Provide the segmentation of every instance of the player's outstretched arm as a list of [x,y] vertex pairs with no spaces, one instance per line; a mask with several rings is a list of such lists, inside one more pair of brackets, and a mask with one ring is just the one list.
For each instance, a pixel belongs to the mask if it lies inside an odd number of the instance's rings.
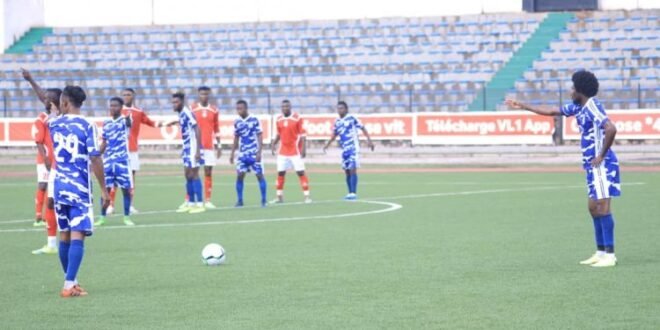
[[169,127],[175,125],[179,123],[178,119],[174,120],[172,120],[168,122],[159,122],[157,126],[160,127]]
[[513,109],[524,110],[532,112],[540,115],[549,116],[558,116],[562,114],[558,108],[550,107],[536,107],[517,101],[518,100],[507,99],[505,102],[506,105]]
[[48,100],[45,93],[42,89],[34,79],[29,71],[25,69],[21,68],[23,78],[27,81],[28,81],[34,91],[39,99],[44,105],[48,105]]
[[110,200],[105,184],[104,172],[103,163],[101,156],[90,156],[91,166],[93,172],[99,184],[103,201],[103,208],[107,208],[110,204]]
[[329,147],[334,141],[337,137],[337,134],[335,133],[334,132],[330,139],[324,146],[323,148],[323,152],[326,153],[326,152]]
[[375,149],[375,147],[366,128],[364,126],[362,129],[363,134],[364,132],[366,139],[367,137],[368,147],[371,149],[372,153]]

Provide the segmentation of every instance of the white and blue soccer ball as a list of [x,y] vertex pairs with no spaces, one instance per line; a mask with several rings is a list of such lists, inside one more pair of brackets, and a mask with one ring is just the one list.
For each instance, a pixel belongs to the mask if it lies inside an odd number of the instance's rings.
[[211,266],[215,266],[223,264],[226,260],[226,256],[224,248],[220,245],[216,243],[210,243],[203,248],[202,253],[202,260],[205,265]]

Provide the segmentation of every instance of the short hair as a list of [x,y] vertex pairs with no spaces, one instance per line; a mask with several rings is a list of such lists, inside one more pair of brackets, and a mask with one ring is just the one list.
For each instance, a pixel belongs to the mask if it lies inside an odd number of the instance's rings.
[[121,91],[126,91],[130,92],[135,95],[136,93],[134,89],[132,88],[125,88]]
[[288,104],[292,103],[287,99],[285,99],[281,102],[284,103],[290,103]]
[[237,105],[241,104],[245,106],[246,110],[248,108],[248,104],[245,100],[241,99],[237,101],[236,104]]
[[181,100],[182,101],[184,101],[185,97],[185,94],[182,92],[177,92],[172,94],[172,98],[177,98]]
[[349,108],[346,102],[344,101],[339,101],[337,104],[337,105],[341,105],[345,107],[347,111]]
[[583,70],[575,72],[572,76],[572,81],[576,92],[580,93],[589,98],[597,95],[599,87],[599,83],[597,79],[593,73],[589,71]]
[[116,102],[120,104],[122,107],[124,104],[124,102],[122,98],[118,97],[115,96],[115,97],[110,98],[109,102]]
[[211,89],[207,86],[201,86],[198,88],[198,92],[203,91],[209,91],[210,93]]
[[66,86],[63,91],[62,94],[68,97],[71,103],[76,107],[81,107],[83,103],[86,99],[86,95],[83,89],[79,86]]

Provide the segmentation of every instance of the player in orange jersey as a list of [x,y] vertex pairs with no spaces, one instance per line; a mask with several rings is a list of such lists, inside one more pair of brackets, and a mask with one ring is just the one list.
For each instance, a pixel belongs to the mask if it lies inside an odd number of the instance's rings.
[[204,162],[204,172],[205,178],[204,182],[205,200],[204,206],[208,209],[217,208],[211,203],[212,187],[212,172],[213,168],[216,164],[216,159],[221,157],[221,142],[219,132],[219,112],[217,108],[209,103],[209,100],[211,91],[209,87],[205,86],[198,87],[198,101],[191,105],[192,111],[199,126],[201,135],[201,151]]
[[298,113],[292,112],[291,108],[291,104],[289,100],[283,100],[281,105],[282,115],[278,116],[276,122],[277,134],[271,146],[273,155],[276,151],[278,142],[281,142],[277,155],[277,168],[278,174],[276,182],[276,187],[277,199],[272,203],[281,203],[284,201],[283,192],[286,170],[293,168],[298,175],[300,184],[304,194],[304,200],[306,204],[311,202],[308,179],[305,173],[305,166],[302,159],[306,157],[306,133],[303,127],[303,121]]
[[[29,82],[38,97],[45,106],[45,111],[39,114],[34,123],[34,140],[37,146],[37,179],[38,183],[35,200],[35,226],[39,226],[43,225],[45,220],[47,235],[47,244],[39,249],[32,251],[33,254],[55,254],[58,252],[57,245],[57,225],[52,201],[53,195],[51,176],[54,177],[54,167],[53,146],[48,127],[48,121],[51,115],[51,111],[57,109],[59,105],[59,101],[62,90],[55,88],[50,88],[44,91],[39,86],[28,71],[23,69],[22,74],[25,80]],[[44,201],[47,201],[46,209],[42,216],[42,212],[44,208]]]
[[[144,110],[134,105],[135,95],[135,90],[131,88],[125,88],[122,92],[122,97],[124,101],[124,105],[122,109],[122,116],[127,116],[131,117],[132,125],[130,129],[129,142],[129,157],[133,178],[133,187],[131,194],[133,197],[136,184],[135,175],[140,169],[140,165],[138,153],[138,144],[140,129],[142,124],[153,127],[160,126],[148,117]],[[111,203],[106,212],[108,215],[113,213],[114,209],[114,203],[116,191],[116,187],[112,187],[110,194]],[[132,199],[130,213],[134,214],[138,212],[133,203]]]

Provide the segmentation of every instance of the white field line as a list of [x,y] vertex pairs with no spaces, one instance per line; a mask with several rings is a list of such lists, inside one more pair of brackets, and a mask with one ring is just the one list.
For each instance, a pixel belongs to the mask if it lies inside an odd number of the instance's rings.
[[[371,186],[369,185],[484,185],[484,182],[471,182],[467,181],[457,182],[397,182],[372,181],[360,183],[361,187],[363,185]],[[560,185],[564,183],[552,182],[536,182],[532,181],[522,182],[503,182],[487,182],[488,185],[514,185]],[[169,187],[184,186],[184,183],[164,182],[143,182],[138,185],[140,186],[157,187]],[[344,182],[312,182],[314,186],[341,186],[346,185]],[[27,184],[24,182],[7,182],[3,183],[0,183],[0,187],[21,187]],[[214,186],[222,186],[233,187],[235,183],[214,183]],[[246,186],[257,186],[257,182],[246,182]]]
[[[448,192],[391,196],[385,196],[361,199],[356,202],[378,203],[384,200],[394,200],[420,198],[439,197],[460,196],[514,192],[542,191],[584,188],[584,185],[575,185],[567,186],[563,185],[561,186],[547,186],[520,188],[513,188],[491,189],[456,192]],[[0,230],[0,233],[7,232],[18,232],[43,231],[43,228],[24,228],[20,229],[12,229]],[[177,210],[156,210],[154,211],[147,211],[139,213],[138,215],[152,215],[173,213]],[[302,202],[294,202],[290,203],[269,205],[269,207],[281,207],[303,205],[307,205]],[[0,225],[34,221],[31,219],[20,219],[18,220],[11,220],[0,222]],[[322,204],[344,202],[343,200],[324,200],[320,201],[316,201],[312,204]],[[208,211],[212,212],[221,210],[236,209],[235,207],[220,207]],[[626,186],[641,185],[646,184],[642,182],[632,182],[626,184]],[[261,208],[255,204],[254,206],[245,206],[242,208]],[[155,225],[141,225],[133,227],[125,227],[132,228],[148,226],[157,226]],[[241,223],[241,221],[252,221],[250,220],[240,220],[237,222],[222,222],[225,223]],[[268,222],[267,219],[259,219],[259,222]],[[163,227],[166,227],[170,224],[164,224]],[[338,217],[336,215],[327,217]],[[311,218],[317,219],[313,215]],[[187,223],[189,226],[193,223]]]
[[[131,226],[125,226],[115,225],[102,227],[101,231],[107,230],[120,229],[158,228],[182,227],[197,226],[223,225],[242,224],[249,224],[275,222],[306,221],[304,220],[330,220],[351,217],[377,214],[395,211],[403,207],[399,204],[389,202],[373,201],[355,201],[368,204],[384,205],[386,208],[376,210],[346,213],[331,215],[308,216],[294,217],[266,218],[242,220],[216,221],[212,221],[196,222],[147,224]],[[21,229],[14,229],[0,230],[0,233],[9,233],[24,232],[43,231],[43,228],[25,228]]]

